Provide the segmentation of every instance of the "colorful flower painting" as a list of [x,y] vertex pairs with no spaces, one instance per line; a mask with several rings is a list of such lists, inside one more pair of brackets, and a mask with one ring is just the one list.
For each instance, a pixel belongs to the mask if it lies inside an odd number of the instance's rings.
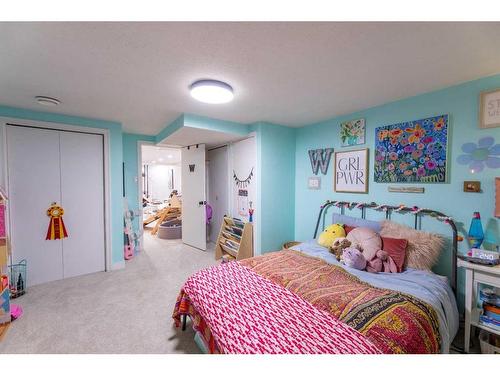
[[341,123],[340,128],[340,136],[343,147],[348,146],[353,146],[363,144],[365,143],[365,119],[357,119],[359,120],[354,120]]
[[448,114],[434,117],[376,128],[375,141],[375,160],[374,170],[376,182],[429,183],[446,183],[446,174],[448,122]]

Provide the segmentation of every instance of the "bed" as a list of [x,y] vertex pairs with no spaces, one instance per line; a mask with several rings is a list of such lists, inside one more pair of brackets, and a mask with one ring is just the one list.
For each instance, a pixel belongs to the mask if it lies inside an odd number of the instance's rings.
[[[408,268],[403,273],[370,273],[349,268],[339,263],[329,251],[311,240],[290,248],[237,262],[230,262],[204,269],[191,276],[182,287],[172,315],[176,325],[185,328],[186,316],[190,317],[198,337],[209,353],[246,354],[282,354],[286,353],[315,354],[447,353],[458,328],[458,312],[454,293],[457,274],[452,275],[451,282],[446,277],[427,271]],[[352,208],[356,202],[328,202],[321,208],[314,237],[316,237],[320,220],[325,218],[327,207]],[[452,257],[456,254],[456,230],[452,219],[438,213],[430,216],[445,220],[454,230]],[[427,214],[430,210],[407,208],[415,216]],[[404,212],[402,207],[385,206],[387,211]],[[380,209],[380,205],[370,204],[364,207]]]

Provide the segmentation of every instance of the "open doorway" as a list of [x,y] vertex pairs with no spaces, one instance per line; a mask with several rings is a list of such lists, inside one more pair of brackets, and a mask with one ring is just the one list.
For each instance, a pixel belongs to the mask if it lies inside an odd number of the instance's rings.
[[156,236],[161,239],[180,239],[181,233],[182,195],[181,160],[181,150],[177,148],[167,147],[156,145],[143,144],[141,147],[141,166],[140,193],[142,198],[143,224],[145,231],[145,236]]

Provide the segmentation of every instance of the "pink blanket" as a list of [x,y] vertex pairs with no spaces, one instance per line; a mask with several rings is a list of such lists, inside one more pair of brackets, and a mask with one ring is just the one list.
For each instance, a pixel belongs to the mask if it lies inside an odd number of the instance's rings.
[[[376,354],[381,353],[374,344],[357,331],[326,312],[317,308],[287,289],[259,275],[252,270],[236,262],[230,262],[225,264],[204,269],[191,276],[184,285],[181,295],[185,295],[192,306],[208,326],[220,352],[231,354],[251,354],[255,353],[278,354],[294,353],[309,354]],[[187,308],[178,303],[173,316],[178,322],[180,314],[186,313]]]

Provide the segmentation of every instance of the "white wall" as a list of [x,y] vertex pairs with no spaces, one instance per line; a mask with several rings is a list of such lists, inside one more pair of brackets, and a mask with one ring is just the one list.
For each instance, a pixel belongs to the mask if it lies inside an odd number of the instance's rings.
[[[257,207],[256,206],[256,144],[255,137],[251,137],[244,140],[231,144],[229,151],[229,166],[230,194],[230,211],[232,216],[247,221],[249,220],[247,208],[242,213],[239,208],[239,189],[248,190],[248,202],[253,202],[253,208]],[[245,180],[253,169],[253,176],[248,186],[242,188],[238,187],[233,177],[233,170],[240,180]]]
[[[149,193],[151,199],[163,201],[169,198],[171,192],[173,188],[170,184],[170,178],[173,167],[166,165],[160,165],[149,165]],[[176,180],[180,180],[180,175],[176,175],[174,170],[174,184]]]
[[230,179],[228,160],[228,146],[224,146],[213,150],[208,151],[206,156],[207,164],[207,188],[208,192],[207,197],[207,202],[211,205],[213,213],[209,231],[209,237],[211,242],[216,242],[219,231],[224,215],[230,214],[229,205],[229,193]]

